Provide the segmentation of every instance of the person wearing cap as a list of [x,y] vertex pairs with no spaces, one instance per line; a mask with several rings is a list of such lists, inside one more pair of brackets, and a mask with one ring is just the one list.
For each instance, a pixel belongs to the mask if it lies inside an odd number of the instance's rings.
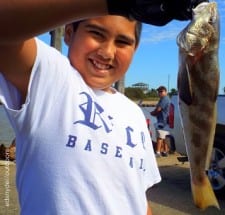
[[151,115],[156,117],[157,119],[157,123],[155,123],[156,134],[157,136],[157,140],[155,149],[156,157],[164,156],[168,156],[169,148],[167,143],[166,142],[166,136],[169,135],[168,126],[168,118],[169,112],[170,100],[167,94],[167,90],[165,86],[161,86],[157,88],[157,91],[160,98],[155,108],[152,112],[150,112]]

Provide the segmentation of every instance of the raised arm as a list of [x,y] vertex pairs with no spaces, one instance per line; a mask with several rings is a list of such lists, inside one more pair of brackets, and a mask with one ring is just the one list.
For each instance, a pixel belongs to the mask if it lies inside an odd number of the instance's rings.
[[107,6],[105,0],[42,0],[22,0],[18,1],[10,0],[0,0],[0,27],[0,43],[11,42],[17,40],[24,40],[33,36],[47,31],[61,25],[74,20],[98,15],[103,15],[107,13]]
[[1,0],[0,3],[0,48],[0,71],[5,77],[9,81],[17,87],[24,99],[25,99],[31,70],[36,56],[36,45],[33,37],[37,35],[51,30],[60,25],[82,18],[107,14],[106,0],[81,0],[83,1],[75,0],[22,0],[18,1],[10,0]]

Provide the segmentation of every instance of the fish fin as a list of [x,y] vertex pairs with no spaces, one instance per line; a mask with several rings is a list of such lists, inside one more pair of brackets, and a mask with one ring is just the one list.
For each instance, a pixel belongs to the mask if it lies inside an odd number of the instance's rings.
[[219,203],[218,202],[211,185],[209,180],[207,176],[205,176],[204,183],[197,185],[192,182],[192,193],[194,202],[197,207],[204,210],[205,209],[210,206],[213,206],[219,209],[220,209]]
[[190,105],[192,104],[192,90],[190,82],[190,78],[188,66],[186,63],[185,68],[183,68],[181,74],[180,72],[178,78],[178,82],[179,96],[180,98],[185,104]]

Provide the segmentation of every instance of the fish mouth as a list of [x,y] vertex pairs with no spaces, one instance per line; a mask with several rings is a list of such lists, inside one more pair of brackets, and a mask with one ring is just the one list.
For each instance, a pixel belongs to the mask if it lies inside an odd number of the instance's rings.
[[177,38],[177,42],[180,48],[181,48],[187,52],[188,52],[192,49],[193,45],[196,46],[193,44],[200,44],[199,37],[195,32],[191,31],[187,31],[187,32],[184,33],[186,34],[180,34]]
[[196,32],[192,31],[187,31],[186,35],[187,33],[186,38],[188,36],[192,36],[199,37],[199,36]]

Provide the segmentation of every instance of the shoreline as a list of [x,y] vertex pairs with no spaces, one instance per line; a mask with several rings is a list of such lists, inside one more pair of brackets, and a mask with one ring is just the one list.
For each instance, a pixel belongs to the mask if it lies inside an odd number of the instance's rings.
[[158,100],[144,100],[142,101],[138,100],[133,101],[141,107],[155,107],[158,102]]

